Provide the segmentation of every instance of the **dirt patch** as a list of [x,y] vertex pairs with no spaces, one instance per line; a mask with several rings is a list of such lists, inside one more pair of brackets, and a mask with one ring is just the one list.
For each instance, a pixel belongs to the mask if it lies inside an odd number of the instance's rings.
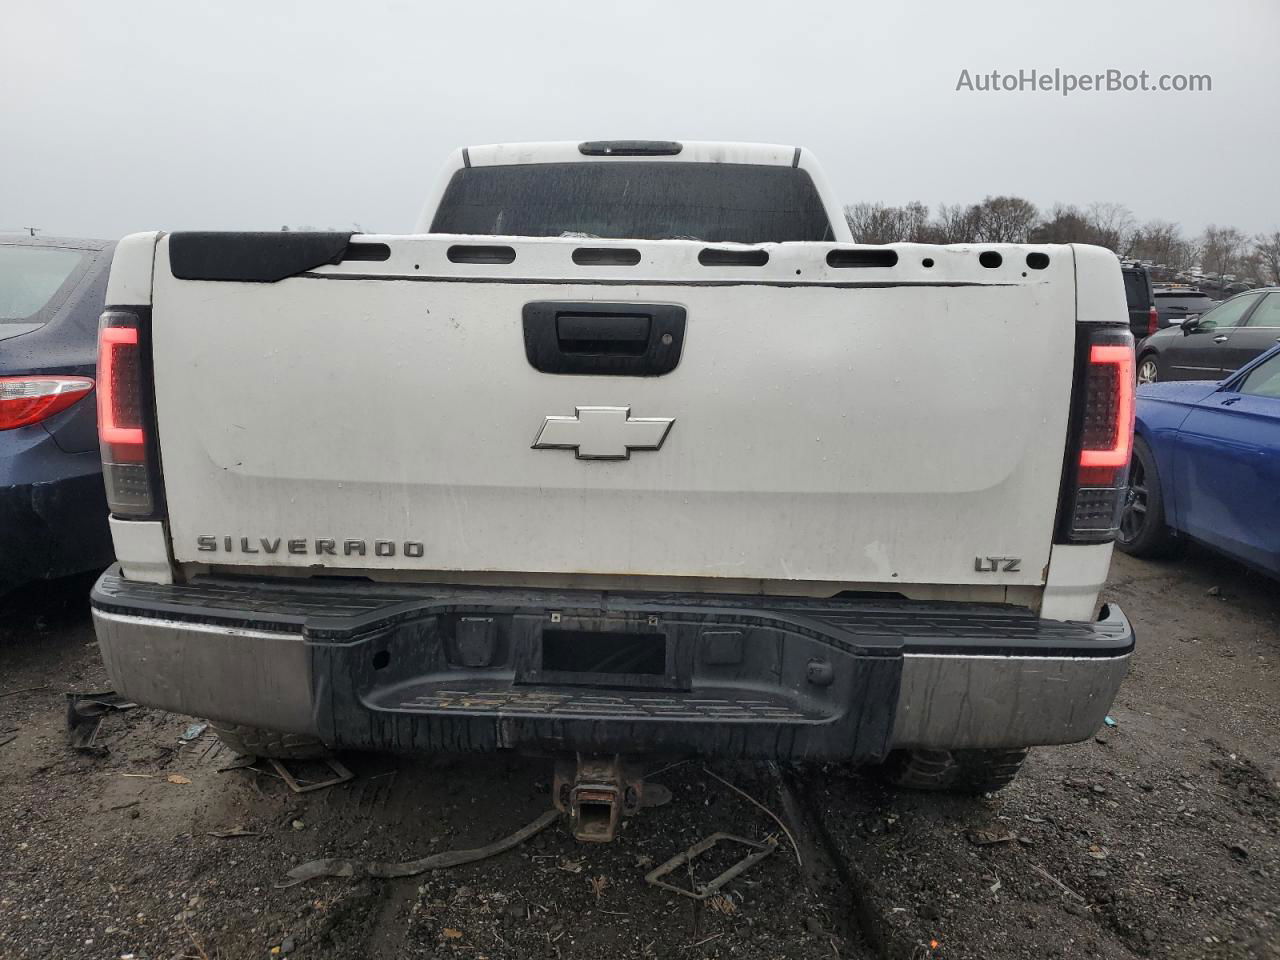
[[842,855],[860,868],[864,892],[886,923],[882,944],[889,955],[964,958],[1080,957],[1269,958],[1280,956],[1280,794],[1278,787],[1280,621],[1275,585],[1216,558],[1197,552],[1180,564],[1150,565],[1118,554],[1104,598],[1120,602],[1139,634],[1135,665],[1112,712],[1116,723],[1083,744],[1034,750],[1015,784],[991,798],[958,798],[885,791],[871,776],[833,768],[811,778],[811,802],[825,811],[827,827]]
[[[356,780],[315,794],[296,795],[271,774],[223,770],[233,758],[206,732],[182,743],[192,718],[139,709],[107,717],[100,738],[110,752],[95,758],[67,750],[63,725],[64,692],[106,687],[86,609],[84,580],[29,591],[0,610],[0,845],[8,854],[0,885],[0,957],[74,957],[303,957],[780,957],[1007,958],[1078,957],[1269,958],[1280,957],[1280,681],[1280,608],[1273,585],[1208,556],[1194,555],[1180,564],[1147,564],[1118,556],[1106,595],[1122,604],[1139,631],[1139,653],[1107,728],[1085,744],[1033,751],[1021,778],[995,797],[966,799],[888,791],[869,774],[835,766],[780,772],[792,785],[790,799],[767,767],[714,767],[778,814],[787,813],[807,860],[798,867],[787,843],[711,901],[699,903],[645,885],[647,870],[718,829],[759,840],[779,834],[775,823],[692,761],[659,773],[674,802],[632,819],[612,846],[580,845],[559,825],[494,860],[401,880],[325,879],[278,890],[291,867],[319,856],[398,861],[492,842],[537,817],[550,803],[550,762],[502,756],[418,760],[369,755],[344,757]],[[700,879],[726,865],[726,852],[698,865]]]
[[[18,733],[0,752],[6,774],[0,784],[0,847],[10,853],[0,885],[0,957],[244,957],[282,955],[305,957],[632,957],[827,957],[852,954],[825,904],[806,888],[791,853],[782,848],[708,902],[694,902],[645,884],[647,870],[718,829],[759,841],[779,832],[772,820],[689,762],[656,777],[673,791],[673,802],[628,821],[612,845],[579,845],[560,824],[496,859],[402,880],[324,879],[278,890],[290,867],[320,857],[399,861],[490,843],[535,818],[550,806],[551,763],[502,755],[422,760],[366,755],[344,757],[357,776],[351,783],[312,794],[294,795],[277,776],[224,768],[234,759],[209,732],[183,744],[192,718],[140,709],[107,717],[99,738],[108,754],[95,758],[67,750],[63,722],[64,691],[106,687],[82,601],[88,585],[77,583],[40,591],[9,607],[3,634],[0,729]],[[777,805],[773,779],[750,768],[718,770],[766,802]],[[724,868],[717,855],[695,865],[699,882]]]

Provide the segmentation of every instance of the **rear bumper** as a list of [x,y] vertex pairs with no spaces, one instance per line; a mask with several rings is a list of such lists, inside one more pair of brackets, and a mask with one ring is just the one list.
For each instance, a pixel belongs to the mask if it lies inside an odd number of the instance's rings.
[[[113,566],[92,591],[93,616],[103,657],[118,691],[140,703],[214,719],[318,736],[333,746],[413,752],[501,749],[692,753],[728,757],[879,759],[895,748],[1005,747],[1072,742],[1089,737],[1101,723],[1127,670],[1134,635],[1122,612],[1110,605],[1096,624],[1043,621],[1013,608],[985,605],[503,589],[202,579],[194,584],[160,586],[124,580]],[[606,634],[646,637],[665,651],[662,666],[642,675],[566,673],[543,654],[551,643],[589,643]]]

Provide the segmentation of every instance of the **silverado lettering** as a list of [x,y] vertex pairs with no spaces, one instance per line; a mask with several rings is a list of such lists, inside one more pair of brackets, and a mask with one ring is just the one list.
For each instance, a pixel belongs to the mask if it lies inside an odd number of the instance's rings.
[[[196,538],[197,550],[201,552],[258,553],[274,554],[278,552],[283,542],[288,553],[294,555],[335,555],[335,545],[341,542],[344,555],[367,555],[369,541],[361,539],[349,539],[341,541],[334,539],[281,538],[219,537],[211,535],[201,535]],[[422,557],[425,552],[425,544],[420,541],[398,541],[386,539],[371,540],[373,546],[372,555],[380,557],[393,557],[399,555],[411,558]]]

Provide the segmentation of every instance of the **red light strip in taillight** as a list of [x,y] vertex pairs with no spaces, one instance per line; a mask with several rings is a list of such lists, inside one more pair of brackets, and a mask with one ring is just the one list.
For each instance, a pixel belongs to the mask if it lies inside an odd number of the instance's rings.
[[100,441],[107,444],[141,446],[144,442],[144,432],[140,426],[120,426],[115,422],[113,377],[116,351],[122,348],[138,346],[138,332],[136,328],[126,327],[105,327],[100,331],[98,373],[98,420]]
[[1112,364],[1116,366],[1116,387],[1117,391],[1115,440],[1111,447],[1103,449],[1082,448],[1080,455],[1080,467],[1124,468],[1130,459],[1134,414],[1134,353],[1130,346],[1094,344],[1090,347],[1089,364]]

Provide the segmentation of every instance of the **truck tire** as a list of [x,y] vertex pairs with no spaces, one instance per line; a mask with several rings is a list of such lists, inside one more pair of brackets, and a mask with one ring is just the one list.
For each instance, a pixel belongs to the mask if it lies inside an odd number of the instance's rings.
[[882,768],[885,779],[894,786],[909,789],[972,794],[981,794],[997,791],[1008,785],[1017,775],[1028,753],[1027,747],[1018,749],[918,750],[896,750]]
[[1146,441],[1135,435],[1128,481],[1129,488],[1116,541],[1117,547],[1125,553],[1142,558],[1157,558],[1174,556],[1183,545],[1167,525],[1160,480],[1154,455]]
[[278,732],[244,725],[222,724],[211,721],[210,725],[222,743],[237,754],[282,759],[305,759],[323,756],[329,752],[321,741],[308,735]]

